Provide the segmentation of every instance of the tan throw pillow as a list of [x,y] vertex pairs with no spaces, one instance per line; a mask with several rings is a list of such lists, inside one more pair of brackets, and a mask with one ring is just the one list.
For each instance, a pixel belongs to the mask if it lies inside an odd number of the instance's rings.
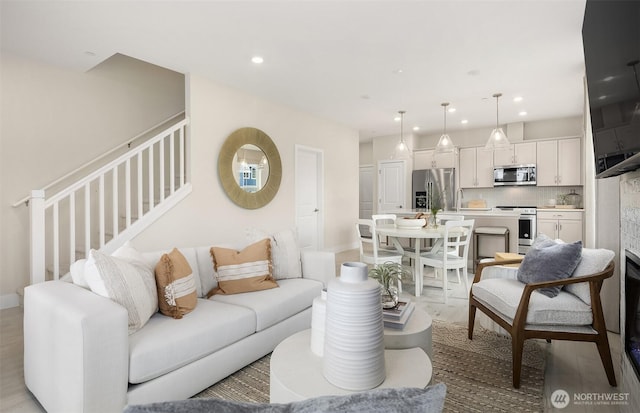
[[215,294],[232,294],[270,289],[278,286],[272,275],[271,244],[269,239],[263,239],[247,247],[241,251],[213,246],[210,251],[217,276],[218,286],[210,291],[207,295],[207,299]]
[[190,312],[196,307],[197,301],[197,295],[193,272],[188,262],[180,251],[175,248],[168,254],[163,254],[155,268],[155,274],[158,296],[158,301],[160,312],[164,315],[179,319]]

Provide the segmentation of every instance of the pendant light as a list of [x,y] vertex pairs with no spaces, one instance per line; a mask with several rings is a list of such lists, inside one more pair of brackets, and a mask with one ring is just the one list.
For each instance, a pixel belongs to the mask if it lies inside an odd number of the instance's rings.
[[399,143],[397,144],[393,155],[393,159],[406,159],[410,158],[411,151],[404,139],[403,126],[403,122],[405,111],[397,111],[400,115],[400,126],[401,126]]
[[492,96],[496,98],[496,128],[492,131],[490,136],[485,146],[485,149],[491,149],[489,150],[500,149],[507,149],[510,147],[510,143],[506,135],[503,130],[499,127],[498,112],[498,100],[502,95],[501,93],[497,93]]
[[446,121],[447,107],[450,103],[442,103],[441,106],[443,106],[444,112],[444,130],[436,146],[435,151],[437,153],[449,153],[454,151],[454,146],[452,141],[446,131]]

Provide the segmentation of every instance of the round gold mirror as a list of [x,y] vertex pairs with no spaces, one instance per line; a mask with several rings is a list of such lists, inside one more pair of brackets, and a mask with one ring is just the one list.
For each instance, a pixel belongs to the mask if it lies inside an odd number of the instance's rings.
[[232,201],[243,208],[255,209],[265,206],[274,198],[279,188],[282,174],[281,160],[277,147],[268,135],[259,129],[247,127],[234,131],[226,140],[221,149],[218,160],[218,171],[223,188]]

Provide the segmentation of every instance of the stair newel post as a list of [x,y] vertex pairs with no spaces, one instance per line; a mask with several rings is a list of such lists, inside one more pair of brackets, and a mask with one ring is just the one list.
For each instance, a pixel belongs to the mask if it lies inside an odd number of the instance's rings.
[[29,202],[30,210],[30,284],[34,284],[44,282],[46,273],[45,268],[45,190],[32,190]]

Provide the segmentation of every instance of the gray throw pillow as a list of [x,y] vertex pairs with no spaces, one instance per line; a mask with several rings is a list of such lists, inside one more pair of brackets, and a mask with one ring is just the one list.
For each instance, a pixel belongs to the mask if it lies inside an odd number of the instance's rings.
[[127,406],[123,413],[202,413],[206,412],[227,413],[308,413],[331,412],[360,412],[375,413],[404,412],[409,413],[420,412],[429,413],[442,412],[446,393],[446,385],[442,382],[424,389],[416,388],[392,388],[378,389],[341,396],[325,396],[284,404],[262,404],[238,402],[213,398],[195,399],[139,405]]
[[[517,277],[519,281],[526,284],[570,278],[581,259],[582,249],[582,245],[581,241],[569,244],[558,244],[551,240],[543,240],[526,254],[518,271]],[[552,298],[558,295],[562,287],[560,286],[540,288],[537,291],[547,296]]]

